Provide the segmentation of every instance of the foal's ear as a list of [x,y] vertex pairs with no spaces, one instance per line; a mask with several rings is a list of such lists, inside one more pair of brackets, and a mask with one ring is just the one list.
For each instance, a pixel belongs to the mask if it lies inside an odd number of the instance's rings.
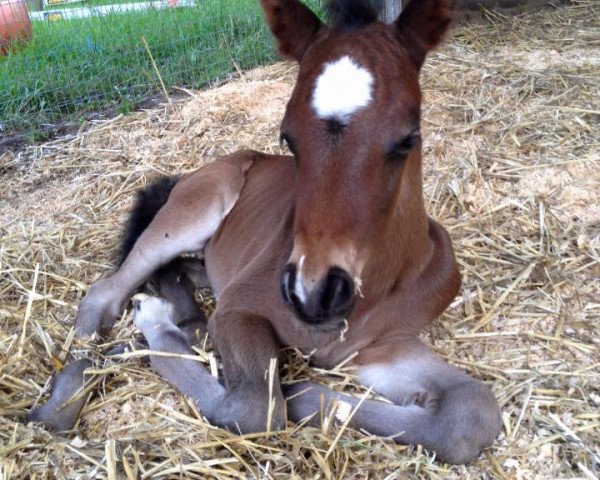
[[310,46],[319,30],[323,25],[316,15],[308,8],[298,0],[262,0],[262,6],[264,10],[267,23],[277,42],[279,51],[282,56],[300,61]]
[[454,0],[411,0],[395,23],[397,33],[403,44],[410,52],[418,66],[422,65],[428,52],[440,44],[450,25],[453,17]]

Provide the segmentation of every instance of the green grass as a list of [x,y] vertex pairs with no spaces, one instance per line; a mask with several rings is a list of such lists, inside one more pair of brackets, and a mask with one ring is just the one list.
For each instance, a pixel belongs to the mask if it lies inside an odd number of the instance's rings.
[[126,113],[137,106],[140,101],[160,91],[160,84],[141,39],[145,36],[167,88],[174,86],[201,87],[240,68],[246,69],[270,62],[276,58],[271,37],[264,23],[258,0],[203,0],[195,7],[139,12],[57,22],[34,22],[34,40],[18,52],[0,60],[0,135],[35,134],[48,130],[48,126],[65,121],[79,121],[91,112],[112,109]]

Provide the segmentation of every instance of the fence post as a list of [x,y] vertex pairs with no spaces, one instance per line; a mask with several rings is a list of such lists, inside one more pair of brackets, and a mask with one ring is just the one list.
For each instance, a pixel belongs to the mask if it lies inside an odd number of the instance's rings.
[[26,3],[29,11],[43,11],[44,7],[43,0],[26,0]]
[[384,4],[380,17],[383,22],[388,23],[392,23],[399,15],[402,10],[402,6],[405,1],[401,0],[384,0],[383,4]]

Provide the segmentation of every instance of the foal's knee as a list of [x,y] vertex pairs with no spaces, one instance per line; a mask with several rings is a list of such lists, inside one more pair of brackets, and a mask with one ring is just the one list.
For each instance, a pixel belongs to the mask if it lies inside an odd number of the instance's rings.
[[439,422],[437,426],[440,436],[440,444],[436,449],[439,457],[450,463],[457,464],[464,464],[476,458],[483,449],[491,445],[500,432],[501,428],[501,418],[498,403],[489,388],[480,382],[472,381],[456,385],[445,391],[436,416]]

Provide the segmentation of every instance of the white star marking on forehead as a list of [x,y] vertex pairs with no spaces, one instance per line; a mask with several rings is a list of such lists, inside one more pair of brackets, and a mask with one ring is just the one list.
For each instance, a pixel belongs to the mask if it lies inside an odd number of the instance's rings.
[[323,71],[316,80],[312,100],[312,106],[317,116],[322,119],[333,119],[345,125],[349,123],[352,116],[356,111],[365,107],[371,102],[373,77],[370,72],[358,64],[348,56],[344,56],[337,60],[326,64]]

